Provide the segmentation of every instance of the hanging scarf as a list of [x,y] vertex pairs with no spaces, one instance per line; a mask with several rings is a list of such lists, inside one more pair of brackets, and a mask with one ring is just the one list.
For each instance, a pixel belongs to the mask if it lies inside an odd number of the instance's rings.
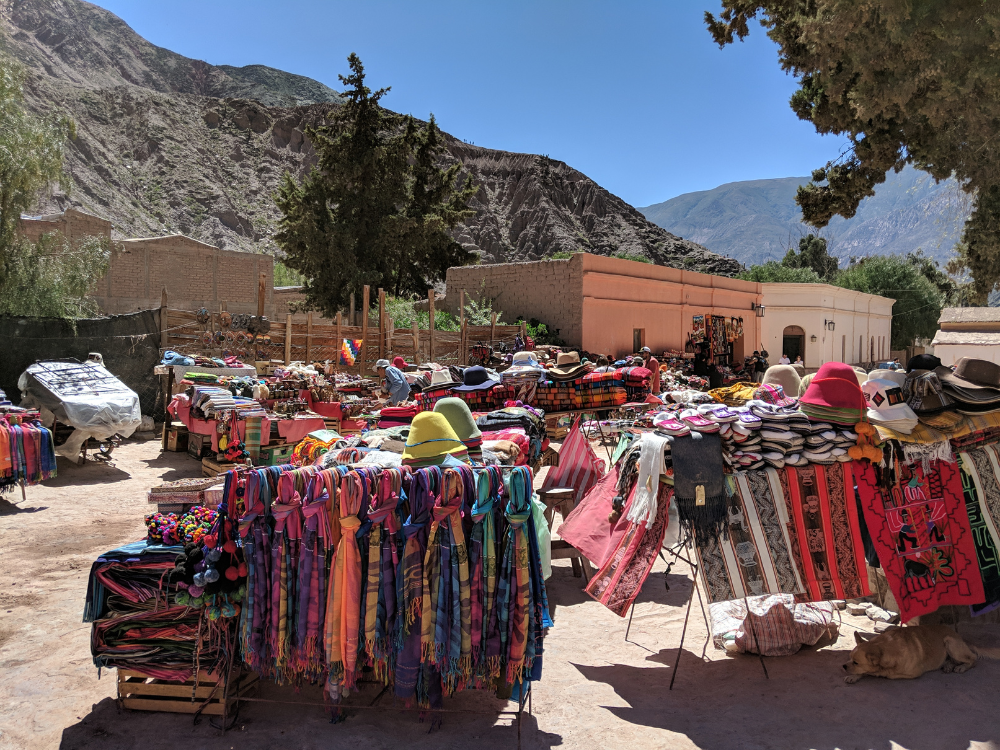
[[325,605],[327,594],[330,526],[328,504],[332,487],[325,484],[328,476],[318,475],[311,479],[307,491],[308,502],[302,508],[304,525],[298,573],[299,617],[296,643],[298,650],[299,673],[316,680],[326,671],[326,659],[319,656],[324,653],[323,634],[321,630],[321,614],[325,612]]
[[293,656],[295,620],[298,551],[301,535],[301,497],[294,487],[294,477],[286,473],[278,480],[278,501],[272,505],[271,511],[275,521],[271,550],[270,629],[271,650],[275,661],[275,672],[279,680],[291,677],[290,662]]
[[500,642],[497,627],[496,597],[497,579],[496,540],[496,526],[494,516],[494,504],[498,502],[503,483],[502,471],[497,467],[490,467],[478,472],[476,500],[471,511],[474,524],[471,535],[470,568],[472,607],[472,649],[476,675],[482,687],[496,680],[500,671]]
[[506,479],[507,501],[505,515],[508,523],[498,588],[498,604],[502,656],[507,668],[505,678],[508,685],[519,681],[525,668],[531,668],[525,661],[530,614],[529,549],[526,524],[531,515],[531,473],[524,467],[516,467]]
[[460,680],[469,677],[471,666],[471,614],[468,555],[461,517],[465,486],[462,474],[454,469],[447,469],[443,475],[441,492],[435,501],[423,568],[422,640],[422,660],[434,663],[443,675],[445,685],[451,693]]
[[395,551],[395,538],[400,528],[397,509],[402,491],[402,473],[397,470],[384,470],[376,480],[377,486],[368,513],[368,521],[372,524],[368,544],[368,570],[365,595],[365,651],[378,679],[388,685],[391,650],[388,641],[387,618],[395,617],[395,566],[398,561],[398,555],[392,555]]
[[365,497],[365,481],[357,471],[352,471],[343,478],[341,485],[341,528],[343,533],[334,564],[332,644],[331,673],[339,677],[344,686],[350,688],[355,686],[360,622],[361,587],[361,556],[356,534],[362,523],[358,515]]
[[400,601],[401,607],[396,673],[395,693],[399,698],[412,699],[416,694],[421,659],[423,587],[423,567],[424,555],[427,544],[427,528],[436,493],[441,483],[441,470],[435,466],[415,471],[411,482],[410,501],[410,516],[402,529],[405,541],[401,567],[398,577],[402,584]]

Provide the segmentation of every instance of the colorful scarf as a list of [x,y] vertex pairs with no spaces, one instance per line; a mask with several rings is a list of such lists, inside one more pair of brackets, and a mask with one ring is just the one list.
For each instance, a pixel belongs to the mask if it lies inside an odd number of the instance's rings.
[[296,616],[299,548],[302,522],[301,497],[295,486],[294,476],[287,472],[278,479],[278,501],[272,505],[271,512],[275,522],[271,546],[270,631],[271,650],[275,661],[275,672],[279,680],[291,679]]
[[877,470],[869,462],[853,462],[858,491],[868,528],[891,589],[899,606],[901,621],[906,622],[916,616],[932,612],[943,605],[983,603],[985,596],[957,464],[939,461],[931,463],[931,471],[927,475],[919,463],[910,466],[898,460],[894,469]]
[[472,648],[475,674],[479,684],[492,683],[500,675],[500,643],[496,602],[497,575],[495,505],[498,501],[503,484],[502,471],[497,467],[489,467],[478,473],[476,499],[471,512],[474,525],[471,533],[470,572],[472,607],[471,616]]
[[399,469],[383,470],[376,480],[376,488],[367,517],[371,527],[368,540],[368,559],[365,598],[365,652],[376,673],[376,677],[387,684],[390,678],[392,652],[391,639],[396,612],[396,590],[395,571],[399,561],[398,536],[401,526],[397,510],[405,498],[402,488],[402,473]]
[[298,618],[296,628],[296,644],[298,651],[298,673],[313,679],[319,679],[325,671],[325,650],[321,619],[325,613],[329,575],[329,543],[330,537],[329,502],[333,487],[326,484],[329,475],[316,475],[310,481],[306,493],[308,500],[302,507],[304,523],[298,570]]
[[1000,606],[1000,453],[995,445],[960,453],[961,475],[967,511],[984,588],[984,602],[970,606],[973,616],[988,612]]
[[505,516],[508,524],[498,586],[497,609],[498,607],[502,654],[506,663],[506,684],[513,684],[520,681],[525,670],[530,671],[531,663],[526,661],[527,640],[529,636],[531,612],[531,591],[529,583],[530,558],[527,523],[531,516],[531,472],[523,467],[515,467],[506,479],[505,486],[507,497]]
[[361,555],[356,534],[362,524],[359,514],[366,499],[366,482],[360,473],[352,470],[341,480],[340,505],[340,525],[343,533],[336,554],[331,592],[332,621],[328,633],[331,639],[329,652],[330,672],[344,687],[351,688],[355,686],[360,622],[361,588]]

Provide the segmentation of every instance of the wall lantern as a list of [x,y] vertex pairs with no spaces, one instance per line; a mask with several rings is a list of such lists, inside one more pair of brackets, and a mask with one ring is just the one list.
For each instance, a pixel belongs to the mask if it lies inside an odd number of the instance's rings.
[[751,310],[755,312],[757,318],[763,318],[765,314],[765,309],[766,309],[764,305],[759,305],[751,301]]
[[828,320],[830,321],[825,320],[824,322],[824,326],[827,330],[832,331],[836,330],[835,329],[835,322],[832,320]]
[[817,336],[815,335],[811,335],[810,337],[810,341],[812,342],[816,342],[817,340]]

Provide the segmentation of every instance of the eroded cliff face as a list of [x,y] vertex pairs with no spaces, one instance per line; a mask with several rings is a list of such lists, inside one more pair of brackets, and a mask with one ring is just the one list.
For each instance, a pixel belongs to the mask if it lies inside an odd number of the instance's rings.
[[[67,166],[74,182],[70,196],[57,192],[45,197],[38,209],[45,211],[76,205],[113,221],[118,236],[152,236],[178,231],[227,249],[261,252],[276,252],[272,237],[279,215],[272,198],[285,172],[299,177],[315,164],[315,153],[305,133],[307,126],[322,124],[337,105],[337,93],[316,81],[262,66],[212,66],[151,45],[110,12],[79,0],[17,0],[0,11],[5,50],[28,66],[31,74],[26,93],[27,105],[39,113],[65,112],[77,122],[77,138],[69,146]],[[540,156],[489,150],[449,139],[450,159],[458,159],[480,187],[473,203],[477,215],[455,233],[460,241],[480,253],[486,262],[539,259],[560,251],[642,255],[657,263],[724,275],[739,271],[739,264],[657,227],[630,206],[566,164]]]

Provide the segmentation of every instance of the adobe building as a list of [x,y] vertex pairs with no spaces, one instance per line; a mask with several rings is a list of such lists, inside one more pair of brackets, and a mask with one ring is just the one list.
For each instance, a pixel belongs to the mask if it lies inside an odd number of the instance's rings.
[[[260,275],[265,274],[265,314],[273,318],[273,258],[269,255],[224,250],[181,234],[160,237],[114,240],[109,270],[94,286],[91,294],[104,314],[119,314],[160,307],[164,286],[167,291],[168,306],[176,309],[197,310],[202,307],[217,311],[224,301],[229,312],[257,314]],[[63,213],[21,218],[21,233],[36,243],[42,235],[59,232],[73,244],[88,236],[97,236],[112,241],[112,223],[75,208],[68,208]]]
[[735,360],[764,348],[774,364],[785,350],[793,361],[798,352],[811,370],[828,361],[869,362],[888,354],[893,300],[821,284],[764,284],[579,252],[568,259],[450,268],[447,273],[447,293],[441,307],[457,314],[461,291],[476,300],[491,299],[506,323],[520,317],[542,321],[570,345],[591,352],[623,356],[647,345],[655,352],[684,349],[695,328],[695,316],[719,316],[743,321],[743,335],[733,343],[732,356]]
[[993,362],[1000,362],[1000,308],[990,307],[967,307],[965,308],[943,308],[939,318],[939,328],[932,342],[933,354],[941,359],[942,363],[947,366],[952,366],[962,357],[967,357],[986,360]]

